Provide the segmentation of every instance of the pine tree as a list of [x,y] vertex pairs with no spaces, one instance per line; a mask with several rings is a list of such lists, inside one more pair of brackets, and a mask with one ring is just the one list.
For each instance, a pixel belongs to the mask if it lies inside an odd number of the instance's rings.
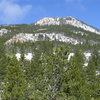
[[84,75],[83,63],[83,59],[82,54],[78,51],[76,51],[75,54],[71,59],[69,63],[68,69],[66,70],[64,78],[63,87],[63,92],[65,92],[66,96],[67,94],[68,99],[75,100],[89,100],[90,97],[89,96],[88,92],[87,85]]
[[9,58],[5,55],[5,51],[3,46],[1,44],[0,47],[0,81],[2,81],[4,77],[6,72],[5,71],[6,67],[9,62]]
[[30,71],[30,74],[27,74],[30,76],[28,80],[29,84],[28,91],[29,92],[28,95],[29,95],[28,98],[34,100],[42,100],[43,91],[44,85],[42,80],[44,79],[43,75],[42,74],[42,70],[43,72],[42,68],[42,64],[41,53],[39,52],[37,51],[39,50],[35,51],[35,53],[34,57],[31,62],[30,69],[28,68],[29,69],[25,71]]
[[61,90],[63,78],[62,75],[63,77],[63,72],[64,72],[67,66],[66,67],[68,53],[69,53],[68,47],[60,46],[62,47],[58,47],[54,48],[53,49],[51,54],[47,54],[45,53],[46,54],[43,53],[39,55],[41,56],[37,55],[37,57],[35,54],[35,57],[32,62],[33,64],[32,68],[33,70],[33,74],[32,91],[33,91],[31,95],[30,96],[31,99],[46,100],[52,100],[58,98],[59,98],[59,94]]
[[87,69],[87,78],[88,86],[90,91],[91,97],[95,98],[99,96],[100,94],[99,93],[100,89],[99,80],[98,81],[99,76],[96,76],[96,72],[98,65],[98,56],[97,52],[94,52],[92,55],[91,59],[89,61]]
[[45,84],[46,82],[46,86],[45,91],[47,92],[45,92],[49,99],[50,100],[52,100],[60,97],[60,95],[59,95],[61,91],[63,79],[63,74],[67,67],[67,58],[69,53],[69,49],[68,47],[63,45],[63,46],[58,47],[54,48],[53,47],[53,51],[52,54],[48,56],[44,59],[46,59],[45,63],[46,62],[44,66],[44,76],[42,77],[46,77]]
[[20,66],[18,61],[17,61],[15,57],[14,57],[11,61],[8,67],[7,68],[7,72],[5,77],[4,80],[3,92],[2,97],[3,100],[25,100],[25,94],[27,87],[26,81],[25,78],[24,72]]

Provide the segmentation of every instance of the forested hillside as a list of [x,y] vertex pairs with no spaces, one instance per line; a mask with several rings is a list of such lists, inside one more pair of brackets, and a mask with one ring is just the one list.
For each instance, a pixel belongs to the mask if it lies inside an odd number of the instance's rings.
[[100,34],[100,30],[97,29],[88,25],[81,21],[68,17],[69,18],[48,19],[42,19],[36,23],[31,24],[11,25],[1,25],[0,28],[0,99],[5,100],[100,100]]

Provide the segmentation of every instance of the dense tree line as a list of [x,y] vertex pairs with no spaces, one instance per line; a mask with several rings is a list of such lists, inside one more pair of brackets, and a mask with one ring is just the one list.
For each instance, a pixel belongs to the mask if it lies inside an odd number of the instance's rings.
[[83,53],[79,50],[75,50],[75,52],[74,57],[73,55],[69,61],[68,60],[68,56],[70,52],[70,48],[68,46],[64,45],[60,46],[60,45],[55,46],[51,44],[52,48],[48,48],[49,53],[45,52],[45,50],[36,49],[34,52],[34,56],[32,60],[30,61],[25,60],[24,54],[22,51],[22,55],[20,60],[18,61],[14,55],[12,58],[6,58],[5,56],[6,63],[3,65],[0,64],[0,66],[4,66],[6,70],[2,73],[0,73],[1,74],[3,74],[3,78],[1,80],[1,88],[0,86],[2,100],[99,100],[100,98],[100,75],[96,75],[96,71],[98,70],[99,72],[100,68],[100,56],[98,52],[94,51],[89,61],[89,63],[87,67],[83,67],[84,65],[84,59]]

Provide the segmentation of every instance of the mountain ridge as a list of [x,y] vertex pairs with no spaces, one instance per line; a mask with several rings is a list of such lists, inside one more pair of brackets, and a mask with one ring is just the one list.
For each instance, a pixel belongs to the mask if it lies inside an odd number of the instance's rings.
[[[70,16],[69,16],[65,18],[62,17],[60,18],[55,17],[51,18],[50,17],[46,17],[33,24],[25,24],[9,25],[0,26],[0,38],[4,41],[3,44],[10,45],[10,44],[27,42],[31,43],[39,41],[54,41],[66,43],[73,45],[79,45],[77,44],[83,45],[88,43],[88,45],[99,45],[100,43],[100,32],[96,29],[90,26],[89,26],[83,22],[77,19]],[[45,21],[45,24],[40,22],[44,22]],[[47,19],[49,18],[50,20]],[[46,20],[44,20],[45,18]],[[49,20],[50,22],[48,22]],[[47,24],[49,23],[49,25]]]
[[14,27],[18,25],[32,25],[32,24],[37,25],[43,26],[46,25],[71,25],[75,27],[84,29],[84,30],[92,32],[100,35],[100,29],[97,28],[93,26],[88,24],[85,22],[71,16],[66,16],[68,17],[46,17],[42,18],[39,20],[31,24],[12,24],[6,25],[0,25],[0,27],[5,27],[9,26]]
[[42,25],[40,26],[47,25],[67,25],[68,24],[76,27],[81,28],[87,31],[93,32],[97,34],[100,34],[100,30],[94,27],[89,25],[82,21],[75,18],[71,16],[67,16],[69,17],[45,17],[41,19],[35,23],[33,24],[38,25]]

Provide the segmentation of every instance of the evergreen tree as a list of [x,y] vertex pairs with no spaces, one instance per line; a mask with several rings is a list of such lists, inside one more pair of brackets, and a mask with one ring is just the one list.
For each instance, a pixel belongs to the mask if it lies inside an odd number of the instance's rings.
[[48,57],[44,59],[46,59],[45,63],[46,61],[45,65],[46,64],[44,68],[44,76],[42,77],[46,77],[46,78],[45,82],[47,83],[46,86],[45,90],[47,91],[45,92],[49,99],[50,100],[52,100],[60,97],[60,94],[62,86],[63,79],[63,75],[67,67],[67,58],[69,53],[69,49],[68,46],[64,46],[64,45],[59,47],[53,48],[53,51],[51,55],[50,56],[46,56]]
[[25,93],[27,88],[27,84],[25,78],[24,72],[20,66],[18,61],[17,61],[15,57],[11,60],[11,61],[8,67],[7,68],[7,72],[5,77],[4,80],[3,92],[2,97],[3,100],[25,100]]
[[5,49],[0,43],[0,80],[1,82],[4,78],[6,71],[5,73],[6,67],[8,65],[9,61],[8,57],[5,55]]
[[76,51],[75,55],[72,57],[69,63],[68,69],[66,70],[64,78],[63,87],[63,92],[67,95],[67,99],[68,98],[71,100],[89,100],[90,97],[89,96],[88,92],[87,85],[84,75],[83,62],[83,58],[81,53],[77,51]]
[[32,84],[33,91],[31,95],[30,96],[31,100],[32,98],[36,100],[36,99],[41,100],[52,100],[58,98],[59,98],[60,91],[62,86],[63,78],[64,77],[62,77],[65,70],[67,66],[66,67],[67,63],[67,57],[69,52],[68,47],[63,46],[59,47],[53,48],[52,53],[48,55],[49,54],[40,54],[40,58],[39,55],[35,56],[34,60],[33,61],[33,67],[32,65],[33,73],[33,80],[34,80]]
[[[39,52],[37,51],[39,50],[35,51],[35,53],[34,57],[31,62],[30,68],[29,68],[25,71],[29,73],[27,73],[28,75],[29,76],[30,76],[28,80],[29,84],[28,90],[29,94],[28,92],[28,98],[34,100],[42,100],[43,90],[44,87],[42,79],[43,80],[44,79],[42,73],[43,70],[42,69],[41,53]],[[30,74],[29,72],[30,70]]]
[[99,78],[98,80],[99,76],[96,76],[96,72],[98,63],[98,59],[97,52],[95,52],[94,54],[93,52],[91,59],[89,61],[87,69],[87,78],[88,86],[90,91],[91,97],[95,98],[98,97],[100,88],[99,82]]

